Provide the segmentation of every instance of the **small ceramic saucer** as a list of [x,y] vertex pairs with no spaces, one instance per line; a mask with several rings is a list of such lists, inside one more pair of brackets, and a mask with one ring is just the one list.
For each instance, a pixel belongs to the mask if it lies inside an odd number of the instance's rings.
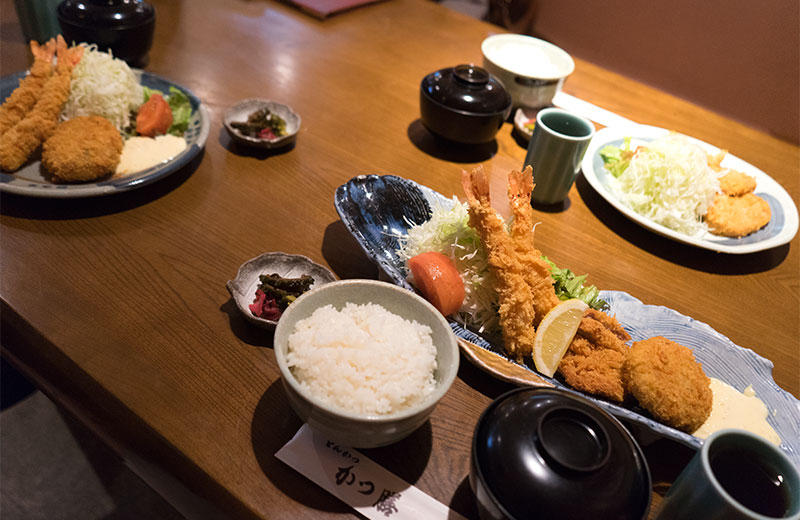
[[247,261],[241,265],[235,278],[227,282],[226,286],[244,317],[252,323],[267,328],[275,328],[277,321],[269,320],[254,316],[248,306],[253,303],[259,283],[259,275],[274,273],[286,278],[295,278],[305,275],[311,275],[314,280],[310,290],[336,280],[335,275],[325,267],[304,256],[279,252],[269,252]]
[[[234,141],[247,146],[271,149],[287,146],[295,142],[301,123],[301,117],[288,105],[269,100],[261,99],[246,99],[233,106],[225,112],[223,122],[226,129]],[[282,118],[286,123],[286,135],[273,139],[263,139],[246,136],[234,128],[230,123],[237,122],[246,122],[249,115],[263,108],[268,108],[270,112]]]
[[[533,133],[533,125],[535,124],[537,111],[539,110],[526,108],[517,108],[514,115],[514,128],[522,135],[530,139]],[[525,125],[530,124],[530,128]]]

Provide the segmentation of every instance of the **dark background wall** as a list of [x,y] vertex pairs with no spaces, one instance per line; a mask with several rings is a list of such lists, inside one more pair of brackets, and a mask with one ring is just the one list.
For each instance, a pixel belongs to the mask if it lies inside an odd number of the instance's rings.
[[575,0],[491,0],[489,18],[515,32],[527,33],[559,45],[573,55],[631,77],[794,143],[800,143],[800,0],[678,0],[660,1],[611,0],[601,1]]

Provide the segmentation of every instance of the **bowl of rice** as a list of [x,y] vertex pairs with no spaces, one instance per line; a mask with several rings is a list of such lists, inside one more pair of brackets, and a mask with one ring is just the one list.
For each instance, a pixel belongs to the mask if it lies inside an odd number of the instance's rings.
[[274,349],[287,397],[295,412],[315,431],[345,446],[367,448],[389,445],[409,435],[425,423],[454,380],[459,367],[459,352],[455,337],[446,320],[429,302],[412,292],[388,283],[372,280],[345,280],[328,283],[304,294],[289,306],[275,328]]

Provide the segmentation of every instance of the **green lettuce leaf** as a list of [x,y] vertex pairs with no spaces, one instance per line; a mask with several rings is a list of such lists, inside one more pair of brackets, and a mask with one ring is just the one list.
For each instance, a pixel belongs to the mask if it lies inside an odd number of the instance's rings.
[[553,262],[543,255],[542,258],[550,265],[551,275],[555,282],[554,287],[555,291],[560,300],[579,299],[583,301],[592,308],[598,310],[604,310],[609,307],[608,303],[604,300],[600,298],[599,291],[595,285],[584,285],[587,275],[576,276],[571,270],[558,268]]
[[182,136],[188,127],[191,116],[192,110],[191,104],[188,97],[180,90],[171,86],[170,93],[166,99],[173,113],[173,123],[169,128],[168,133],[179,136]]
[[612,145],[608,145],[601,149],[599,153],[604,163],[606,169],[615,177],[619,177],[628,167],[633,156],[633,152],[631,149],[631,138],[625,136],[623,146],[619,147]]

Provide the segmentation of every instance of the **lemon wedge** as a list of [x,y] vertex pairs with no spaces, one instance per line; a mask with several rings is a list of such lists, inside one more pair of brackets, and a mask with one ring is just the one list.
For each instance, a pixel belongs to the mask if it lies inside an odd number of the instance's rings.
[[542,320],[536,333],[533,351],[533,358],[537,371],[549,377],[553,376],[563,356],[573,339],[588,305],[579,299],[570,299],[559,303],[548,312]]

